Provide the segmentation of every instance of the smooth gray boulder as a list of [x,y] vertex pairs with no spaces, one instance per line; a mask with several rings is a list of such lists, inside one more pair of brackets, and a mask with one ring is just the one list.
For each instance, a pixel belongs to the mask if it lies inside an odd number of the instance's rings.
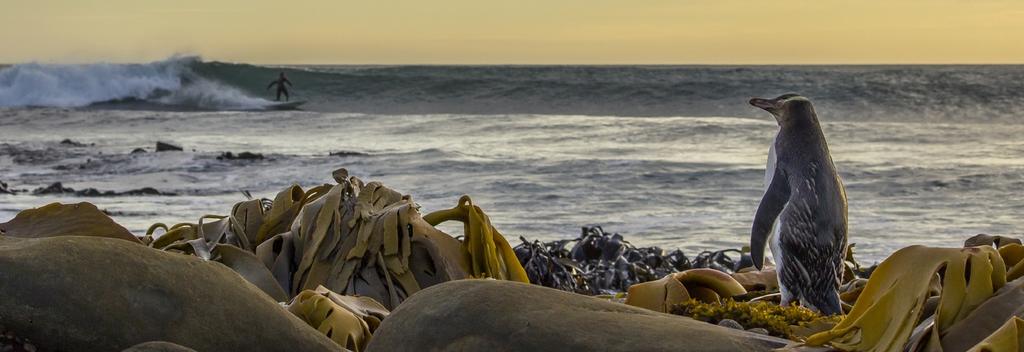
[[186,255],[165,252],[120,239],[72,236],[37,238],[0,237],[0,324],[37,343],[41,349],[72,351],[119,351],[143,342],[164,341],[201,351],[338,351],[342,348],[286,310],[262,291],[222,264]]
[[528,284],[491,280],[459,280],[436,285],[414,294],[395,309],[376,331],[367,351],[752,351],[766,351],[784,346],[791,341],[718,326],[683,317],[660,313],[599,299]]
[[122,351],[123,352],[196,352],[196,350],[173,343],[162,341],[151,341],[132,346]]

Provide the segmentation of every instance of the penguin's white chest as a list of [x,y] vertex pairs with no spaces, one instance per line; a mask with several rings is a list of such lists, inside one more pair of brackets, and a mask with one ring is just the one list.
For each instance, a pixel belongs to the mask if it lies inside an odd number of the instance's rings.
[[770,146],[765,172],[764,181],[764,189],[766,193],[770,185],[775,172],[776,167],[777,157],[775,147],[776,142],[778,138],[778,132],[777,132]]
[[[769,241],[769,245],[777,270],[781,270],[783,255],[780,243],[780,228],[781,218],[777,218],[774,223],[772,233]],[[774,176],[777,162],[777,157],[775,145],[779,136],[778,131],[770,145],[764,179],[764,188],[766,193],[771,182]]]

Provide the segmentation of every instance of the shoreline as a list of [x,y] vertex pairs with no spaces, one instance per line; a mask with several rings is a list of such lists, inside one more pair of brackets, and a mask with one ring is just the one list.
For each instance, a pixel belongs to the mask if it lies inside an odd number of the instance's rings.
[[[160,270],[164,273],[126,281],[109,274],[130,292],[128,300],[145,299],[145,294],[134,289],[173,284],[181,298],[250,290],[237,300],[262,306],[267,319],[282,319],[308,324],[313,330],[294,329],[307,337],[289,337],[316,344],[324,343],[323,329],[349,329],[349,335],[326,334],[332,342],[358,350],[389,347],[419,339],[431,333],[467,333],[466,328],[484,336],[513,327],[443,327],[446,318],[433,315],[419,301],[469,288],[490,296],[520,292],[540,301],[555,299],[566,315],[550,315],[552,324],[566,318],[561,324],[595,324],[601,320],[595,312],[614,311],[640,318],[652,311],[691,317],[703,322],[672,321],[671,334],[703,332],[708,339],[728,338],[741,340],[752,351],[801,343],[842,345],[845,321],[864,313],[856,308],[862,301],[885,300],[871,285],[874,280],[910,283],[921,278],[922,272],[885,267],[891,261],[933,261],[948,257],[988,255],[1000,265],[987,267],[1003,282],[989,285],[987,295],[1001,296],[994,291],[1024,273],[1024,255],[1020,240],[995,236],[976,236],[968,240],[966,249],[913,246],[902,249],[880,265],[861,267],[850,250],[842,289],[847,317],[824,317],[802,307],[782,308],[770,303],[778,287],[771,264],[763,271],[751,270],[749,257],[740,249],[701,253],[688,258],[683,252],[633,246],[621,236],[596,227],[583,227],[579,239],[545,243],[523,239],[513,247],[490,221],[490,217],[466,195],[453,208],[421,214],[413,199],[377,182],[364,182],[341,168],[332,173],[337,184],[324,184],[310,188],[288,187],[273,198],[258,198],[236,203],[227,216],[205,216],[196,223],[154,224],[144,237],[135,236],[90,203],[48,205],[20,212],[12,221],[0,224],[0,261],[14,269],[7,275],[25,275],[32,271],[66,275],[89,290],[103,282],[85,275],[103,275],[109,269],[101,258],[150,262],[133,270]],[[10,340],[43,351],[80,339],[71,332],[48,338],[46,326],[25,325],[24,310],[11,308],[13,313],[0,313],[0,323],[15,334]],[[57,291],[69,289],[59,280],[40,279],[16,283],[12,305],[38,305],[20,300],[60,299],[63,295],[21,295],[46,287]],[[177,261],[189,262],[187,275],[217,275],[222,278],[194,288],[184,281],[167,281],[180,270],[164,266]],[[78,305],[78,310],[51,312],[33,319],[81,321],[81,315],[103,307]],[[164,312],[145,318],[133,314],[160,307],[160,299],[119,311],[124,319],[167,319]],[[479,309],[488,299],[471,295],[461,299],[444,299],[454,309]],[[909,303],[889,306],[893,314],[911,314],[905,324],[915,324],[922,309]],[[200,350],[211,341],[162,335],[164,340]],[[465,223],[464,233],[448,234],[434,227],[446,222]],[[356,325],[324,318],[324,309],[348,318]],[[211,315],[188,315],[194,323],[215,324]],[[527,339],[503,347],[511,350],[538,342]],[[490,287],[506,280],[520,284],[495,291]],[[641,333],[640,325],[612,333]],[[517,303],[508,297],[501,304],[514,311]],[[547,288],[587,295],[560,296]],[[880,328],[867,320],[859,329]],[[502,319],[478,317],[492,325]],[[79,254],[64,258],[58,256],[68,251]],[[596,306],[576,311],[573,305]],[[23,257],[25,250],[38,257]],[[89,291],[85,296],[106,294]]]

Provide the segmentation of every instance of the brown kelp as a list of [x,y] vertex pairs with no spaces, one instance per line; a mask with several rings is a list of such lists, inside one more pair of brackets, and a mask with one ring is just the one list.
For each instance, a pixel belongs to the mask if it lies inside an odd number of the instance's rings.
[[321,286],[314,290],[305,290],[294,297],[288,306],[288,310],[335,342],[349,350],[356,352],[364,351],[373,333],[388,314],[388,310],[372,299],[367,297],[341,296]]
[[743,286],[728,274],[718,270],[706,268],[697,268],[667,275],[663,279],[632,285],[629,289],[626,304],[662,312],[669,312],[673,306],[691,299],[696,299],[702,302],[719,304],[723,298],[727,299],[747,293]]
[[[441,282],[469,277],[486,277],[527,282],[527,275],[503,236],[492,226],[486,214],[467,197],[463,197],[455,208],[436,212],[424,217],[419,214],[419,206],[409,197],[376,182],[365,183],[341,168],[333,173],[335,184],[319,185],[305,191],[297,184],[286,188],[273,199],[252,199],[237,203],[228,216],[204,215],[197,222],[172,225],[154,224],[147,233],[145,242],[156,248],[196,255],[205,259],[218,260],[223,257],[214,253],[219,246],[232,246],[253,254],[267,272],[253,274],[265,286],[269,275],[288,297],[322,286],[334,292],[371,297],[390,309],[418,290]],[[461,241],[436,229],[433,225],[450,220],[465,222],[466,231]],[[164,235],[154,238],[162,228]]]
[[524,282],[529,282],[526,273],[506,239],[491,224],[489,219],[478,206],[474,205],[469,196],[463,196],[459,199],[457,207],[428,214],[422,218],[433,227],[447,221],[459,221],[464,223],[463,247],[469,258],[469,275],[476,278],[491,278]]
[[984,246],[960,249],[952,248],[932,248],[920,246],[911,246],[899,250],[879,265],[867,283],[849,314],[832,329],[810,336],[805,343],[809,345],[829,345],[841,349],[855,351],[877,350],[884,351],[904,349],[920,319],[926,301],[932,291],[932,282],[941,281],[941,298],[930,323],[921,327],[922,334],[920,348],[937,348],[941,336],[956,322],[961,320],[1005,284],[1005,265],[995,248]]
[[[654,280],[671,273],[693,268],[694,264],[690,260],[682,251],[677,250],[667,253],[659,247],[638,247],[634,246],[617,233],[607,233],[599,226],[587,226],[582,228],[581,234],[578,238],[570,240],[560,240],[544,243],[537,241],[531,242],[521,236],[522,243],[516,246],[514,250],[520,262],[527,272],[531,283],[567,291],[592,295],[624,292],[633,284]],[[717,252],[707,252],[703,257],[710,258]],[[728,256],[723,254],[720,260],[732,260]],[[712,260],[702,260],[701,263],[708,263]]]
[[457,244],[457,240],[433,228],[420,217],[417,206],[409,196],[404,196],[377,182],[364,183],[356,177],[347,177],[347,173],[335,173],[337,183],[325,195],[309,203],[301,209],[288,234],[293,240],[295,270],[292,276],[291,291],[295,293],[322,285],[335,292],[373,297],[388,308],[393,308],[408,296],[429,285],[466,276],[462,263],[465,253],[444,250]]

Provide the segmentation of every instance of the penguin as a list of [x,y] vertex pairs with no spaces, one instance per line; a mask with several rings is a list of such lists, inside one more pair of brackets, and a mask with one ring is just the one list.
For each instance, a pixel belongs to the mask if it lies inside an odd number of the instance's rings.
[[773,99],[753,98],[748,103],[772,114],[778,123],[779,129],[770,147],[765,176],[765,191],[756,212],[751,230],[750,246],[753,264],[759,271],[763,267],[765,246],[769,239],[779,281],[781,296],[781,304],[785,306],[797,299],[803,306],[827,315],[842,314],[838,292],[847,245],[847,200],[844,186],[830,155],[829,149],[811,101],[797,94],[786,94]]

